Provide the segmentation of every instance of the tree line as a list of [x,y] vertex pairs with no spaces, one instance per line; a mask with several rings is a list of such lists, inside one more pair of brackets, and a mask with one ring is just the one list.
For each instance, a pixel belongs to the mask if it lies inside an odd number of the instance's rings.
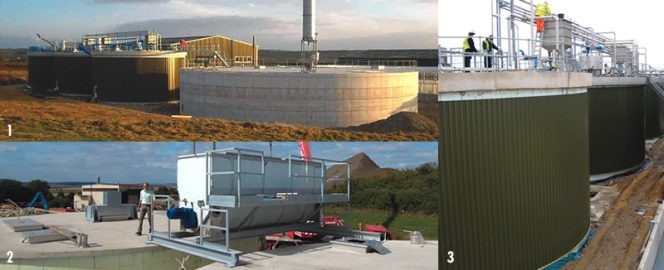
[[[46,200],[49,208],[60,208],[73,207],[73,198],[75,194],[74,192],[70,192],[66,195],[61,191],[57,193],[57,196],[53,196],[49,190],[50,186],[47,181],[37,179],[31,181],[24,185],[22,182],[12,179],[0,179],[0,203],[6,203],[6,199],[10,199],[15,202],[24,207],[29,204],[37,193],[37,192],[41,192]],[[44,207],[41,198],[38,198],[33,206],[34,207]]]
[[[438,163],[427,163],[413,169],[407,169],[401,170],[393,174],[368,178],[355,178],[351,179],[351,196],[350,200],[351,204],[354,208],[376,209],[397,212],[405,212],[429,214],[438,214]],[[337,193],[346,193],[346,185],[338,185],[331,188],[329,191]]]

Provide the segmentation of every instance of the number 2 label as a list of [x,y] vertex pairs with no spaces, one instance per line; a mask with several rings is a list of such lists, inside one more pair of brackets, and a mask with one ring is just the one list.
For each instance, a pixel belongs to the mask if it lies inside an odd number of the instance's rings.
[[9,257],[7,261],[7,263],[11,263],[9,264],[13,263],[12,259],[13,255],[13,251],[8,251],[7,254]]

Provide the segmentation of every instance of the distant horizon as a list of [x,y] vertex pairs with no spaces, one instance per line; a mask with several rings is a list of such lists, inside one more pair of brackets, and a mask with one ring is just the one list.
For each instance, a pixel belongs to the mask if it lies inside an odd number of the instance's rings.
[[[192,150],[192,142],[11,142],[0,142],[0,179],[12,179],[25,182],[39,179],[50,183],[89,182],[96,183],[97,177],[101,177],[101,183],[139,184],[145,182],[157,184],[170,183],[177,183],[177,160],[178,156],[191,154]],[[366,154],[381,168],[405,169],[418,167],[425,163],[438,162],[437,142],[310,142],[311,153],[315,157],[337,160],[344,160],[362,152]],[[290,155],[299,156],[299,148],[297,142],[274,142],[271,149],[268,142],[216,142],[216,149],[237,148],[260,150],[267,156],[286,158]],[[196,152],[201,153],[212,150],[212,143],[196,143]]]
[[[259,46],[269,49],[298,50],[302,36],[302,0],[268,1],[260,0],[212,1],[150,0],[22,0],[22,1],[0,1],[0,48],[19,48],[46,44],[36,37],[36,32],[53,41],[79,41],[85,33],[105,33],[129,30],[152,29],[164,37],[222,35],[238,40],[249,41],[256,35]],[[320,50],[339,49],[358,49],[370,47],[387,49],[400,48],[410,48],[414,49],[437,48],[437,0],[386,0],[379,3],[372,1],[321,1],[317,3],[316,18],[316,29]]]

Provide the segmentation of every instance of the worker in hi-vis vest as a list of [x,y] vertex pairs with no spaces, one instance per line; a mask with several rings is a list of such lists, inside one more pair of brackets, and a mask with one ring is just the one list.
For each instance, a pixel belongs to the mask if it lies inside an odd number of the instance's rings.
[[[463,46],[464,52],[469,53],[475,53],[478,51],[475,47],[474,42],[472,37],[476,34],[472,30],[468,32],[468,37],[464,39]],[[464,67],[469,68],[471,62],[472,56],[465,56],[464,61]]]
[[483,51],[486,55],[484,61],[485,59],[484,66],[486,68],[492,68],[492,62],[493,58],[494,57],[489,54],[493,54],[493,49],[495,49],[497,53],[501,50],[493,43],[493,35],[491,35],[484,40],[483,39],[482,46]]
[[[544,1],[537,6],[535,14],[536,17],[545,16],[549,16],[552,14],[546,1]],[[537,32],[542,32],[544,23],[544,19],[537,19]]]

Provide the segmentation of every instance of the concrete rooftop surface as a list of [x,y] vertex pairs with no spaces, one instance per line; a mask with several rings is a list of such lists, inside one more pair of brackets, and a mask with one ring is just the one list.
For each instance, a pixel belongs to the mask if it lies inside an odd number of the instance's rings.
[[[5,219],[16,219],[16,217],[0,219],[0,240],[2,250],[10,250],[14,252],[14,258],[58,258],[64,256],[89,256],[98,253],[111,254],[124,253],[132,249],[139,249],[150,248],[154,245],[145,245],[148,236],[144,235],[148,232],[149,226],[146,219],[143,225],[143,236],[134,235],[138,227],[138,221],[134,220],[93,223],[86,221],[84,212],[76,212],[72,213],[54,213],[42,215],[36,215],[21,217],[21,219],[30,219],[46,225],[52,225],[78,232],[88,234],[88,242],[91,248],[79,248],[71,241],[62,241],[34,244],[21,243],[23,238],[21,232],[14,232],[3,223]],[[167,230],[166,217],[154,215],[157,222],[156,230]]]
[[[173,258],[183,258],[187,255],[155,245],[146,244],[148,226],[147,219],[144,223],[143,236],[134,235],[138,225],[138,220],[117,221],[93,223],[86,221],[84,213],[77,213],[55,213],[22,217],[22,219],[30,219],[48,225],[53,225],[74,231],[88,234],[89,248],[79,248],[71,241],[61,241],[33,244],[22,243],[22,232],[14,232],[4,224],[4,220],[17,218],[0,218],[0,269],[130,269],[176,269],[179,265]],[[235,268],[244,269],[332,269],[437,269],[437,242],[429,242],[425,245],[413,245],[408,241],[388,241],[383,244],[392,252],[384,256],[377,253],[360,253],[338,249],[329,243],[318,243],[249,253],[241,255],[239,264]],[[192,256],[187,261],[187,269],[227,269],[224,263],[213,263],[203,267],[210,261]],[[166,217],[155,215],[157,231],[167,231]],[[8,251],[12,251],[14,264],[6,264]],[[174,229],[179,226],[179,220],[171,223]]]
[[[260,251],[242,255],[239,264],[233,269],[331,269],[378,269],[385,270],[392,269],[396,270],[409,269],[438,269],[438,246],[437,241],[427,241],[427,245],[418,245],[410,244],[410,241],[388,241],[383,244],[392,253],[381,255],[375,252],[369,253],[360,253],[338,249],[329,243],[320,243],[281,248],[273,250]],[[205,270],[222,269],[224,265],[220,263],[214,263],[198,269]]]

